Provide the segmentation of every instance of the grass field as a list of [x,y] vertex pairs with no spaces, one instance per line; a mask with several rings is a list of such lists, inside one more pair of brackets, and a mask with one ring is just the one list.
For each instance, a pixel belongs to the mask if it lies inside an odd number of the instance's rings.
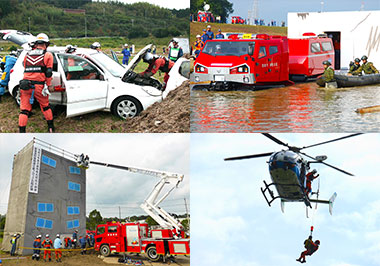
[[190,22],[190,44],[193,44],[197,38],[195,36],[198,34],[202,35],[202,30],[206,28],[210,24],[215,35],[220,28],[224,32],[234,32],[249,33],[256,34],[263,33],[271,35],[278,35],[287,36],[287,27],[281,27],[259,26],[244,25],[236,24],[231,24],[209,23],[209,24],[198,22]]

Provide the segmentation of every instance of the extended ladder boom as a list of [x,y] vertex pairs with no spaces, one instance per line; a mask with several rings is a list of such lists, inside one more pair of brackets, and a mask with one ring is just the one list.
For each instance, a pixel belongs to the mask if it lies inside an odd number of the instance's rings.
[[[82,154],[77,157],[77,164],[79,167],[88,168],[89,164],[93,164],[108,167],[124,170],[131,172],[154,176],[160,178],[159,182],[155,185],[151,193],[147,197],[144,202],[144,203],[139,206],[158,223],[162,227],[168,229],[175,229],[177,234],[183,231],[183,227],[181,223],[167,212],[160,207],[159,205],[174,189],[178,187],[179,183],[183,181],[184,175],[162,171],[141,168],[133,167],[122,166],[113,164],[104,163],[100,162],[90,161],[88,157]],[[164,195],[159,198],[160,193],[166,184],[171,184],[170,180],[177,180],[176,184],[171,187]]]

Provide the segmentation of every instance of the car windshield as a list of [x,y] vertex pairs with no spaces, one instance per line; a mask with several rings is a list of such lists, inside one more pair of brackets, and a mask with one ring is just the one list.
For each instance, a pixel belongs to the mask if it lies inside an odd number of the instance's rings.
[[123,76],[125,71],[126,71],[125,68],[115,61],[105,54],[100,52],[101,53],[96,53],[91,55],[92,58],[96,60],[96,62],[104,68],[108,70],[113,76],[119,77]]
[[248,50],[249,44],[252,42],[242,41],[225,41],[217,42],[211,41],[213,42],[206,42],[205,46],[202,51],[202,53],[208,54],[214,56],[239,56],[248,54]]

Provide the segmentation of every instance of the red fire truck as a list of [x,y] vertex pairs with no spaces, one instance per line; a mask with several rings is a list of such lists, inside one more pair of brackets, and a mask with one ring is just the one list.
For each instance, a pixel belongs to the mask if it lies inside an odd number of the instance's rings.
[[[323,73],[322,61],[327,60],[334,61],[334,51],[328,49],[329,45],[332,47],[332,42],[330,38],[305,36],[304,38],[288,40],[288,38],[283,36],[269,36],[265,34],[256,34],[258,35],[245,34],[241,38],[236,35],[229,36],[229,39],[221,40],[208,40],[195,62],[194,72],[192,73],[191,80],[195,87],[207,85],[209,89],[225,90],[248,87],[257,87],[279,85],[290,85],[294,83],[289,80],[289,76],[298,78],[303,77],[303,79]],[[315,49],[318,45],[320,49]]]
[[[88,156],[80,155],[76,156],[78,167],[88,168],[90,164],[98,165],[106,167],[114,168],[140,174],[149,175],[159,178],[158,182],[150,193],[140,207],[162,227],[149,231],[148,224],[144,223],[129,223],[109,222],[105,224],[98,225],[96,229],[95,240],[95,250],[100,252],[102,255],[107,256],[114,252],[118,253],[122,252],[145,253],[153,261],[157,261],[163,259],[170,255],[190,255],[190,239],[186,237],[185,231],[180,221],[164,210],[159,204],[168,197],[171,192],[182,182],[184,175],[162,171],[125,166],[117,165],[106,163],[90,161]],[[164,186],[169,186],[165,193],[159,197],[164,191]]]
[[109,222],[106,224],[98,225],[96,230],[95,241],[95,250],[99,251],[103,256],[107,256],[111,254],[111,252],[122,253],[126,252],[135,253],[146,253],[150,260],[157,261],[169,255],[190,255],[190,239],[184,238],[175,239],[169,230],[164,231],[160,230],[153,230],[149,232],[147,223],[129,223]]
[[198,11],[197,17],[197,21],[200,22],[213,22],[215,21],[214,17],[212,13],[207,11]]
[[232,16],[231,23],[234,24],[245,24],[245,21],[242,17],[238,16]]

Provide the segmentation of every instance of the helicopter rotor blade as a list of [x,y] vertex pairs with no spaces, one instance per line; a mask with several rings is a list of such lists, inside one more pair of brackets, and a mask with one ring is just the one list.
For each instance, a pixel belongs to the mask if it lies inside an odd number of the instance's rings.
[[307,146],[301,148],[300,150],[321,145],[333,142],[348,138],[363,134],[364,133],[354,133],[356,134],[352,134],[342,137],[327,141],[326,141],[319,143]]
[[273,154],[273,152],[269,152],[269,153],[256,154],[250,155],[241,156],[225,158],[224,160],[227,161],[235,160],[239,160],[255,158],[264,157],[269,156]]
[[268,133],[262,133],[263,135],[270,139],[278,144],[285,146],[289,148],[289,145],[276,138],[270,134]]
[[354,175],[346,171],[341,169],[329,164],[322,161],[319,161],[315,158],[311,156],[301,152],[300,154],[304,155],[316,161],[318,161],[318,163],[320,163],[330,167],[334,169],[350,176],[354,176]]

